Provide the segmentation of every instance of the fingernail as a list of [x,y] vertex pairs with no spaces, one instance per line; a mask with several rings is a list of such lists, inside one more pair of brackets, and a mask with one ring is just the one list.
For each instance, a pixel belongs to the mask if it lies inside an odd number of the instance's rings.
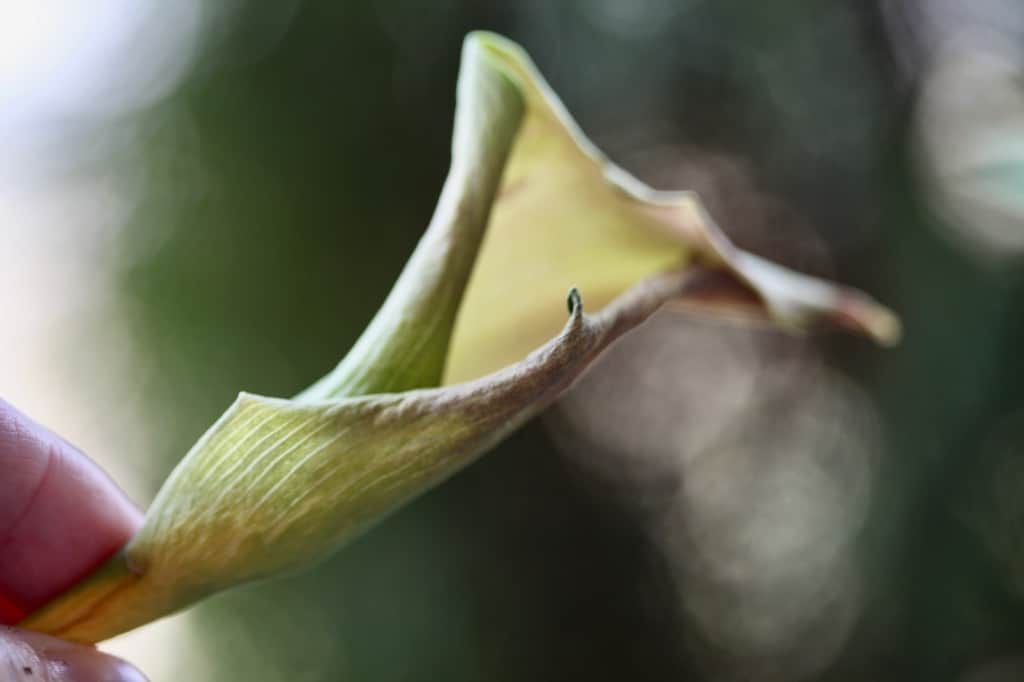
[[72,643],[35,633],[0,626],[0,679],[12,682],[128,682],[146,682],[145,676],[137,669],[121,659],[103,653],[91,647]]

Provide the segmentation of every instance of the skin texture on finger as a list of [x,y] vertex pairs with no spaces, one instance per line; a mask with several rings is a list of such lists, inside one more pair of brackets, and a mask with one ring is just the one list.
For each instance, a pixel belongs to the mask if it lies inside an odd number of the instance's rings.
[[145,677],[136,669],[121,659],[102,653],[91,647],[75,644],[37,633],[0,626],[0,682],[145,682]]
[[141,524],[141,514],[98,466],[67,442],[31,420],[0,399],[0,623],[13,624],[87,574],[121,547]]

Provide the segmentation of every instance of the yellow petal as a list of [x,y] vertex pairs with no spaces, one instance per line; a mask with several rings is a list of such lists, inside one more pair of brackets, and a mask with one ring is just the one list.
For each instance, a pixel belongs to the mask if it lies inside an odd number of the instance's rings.
[[455,327],[444,380],[449,384],[482,375],[518,360],[558,331],[561,313],[549,293],[577,286],[594,308],[599,308],[645,277],[698,262],[715,265],[746,286],[761,304],[736,306],[727,298],[702,299],[707,308],[769,317],[794,330],[823,319],[860,330],[887,344],[899,337],[897,318],[862,294],[791,272],[735,248],[711,221],[692,192],[657,192],[612,163],[587,139],[521,47],[495,34],[477,33],[467,38],[520,84],[526,103],[525,116],[511,153],[483,243]]

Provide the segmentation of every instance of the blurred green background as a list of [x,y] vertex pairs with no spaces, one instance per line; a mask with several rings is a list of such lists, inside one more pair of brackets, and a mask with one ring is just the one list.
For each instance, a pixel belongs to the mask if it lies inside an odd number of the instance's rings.
[[[113,459],[126,461],[136,499],[148,500],[176,461],[242,389],[268,395],[294,395],[336,363],[376,311],[428,221],[446,171],[460,42],[472,28],[494,29],[523,44],[589,135],[614,159],[658,188],[697,188],[726,232],[742,245],[794,267],[862,287],[903,314],[906,342],[887,352],[846,336],[795,339],[707,320],[671,319],[614,354],[545,419],[537,420],[468,470],[399,512],[312,573],[244,588],[209,600],[187,616],[188,641],[163,641],[168,680],[421,680],[1023,680],[1024,412],[1020,247],[1024,244],[1018,150],[1019,7],[993,1],[954,11],[890,2],[583,0],[556,2],[237,0],[222,5],[147,3],[104,69],[139,69],[149,50],[182,56],[158,92],[106,112],[58,110],[38,144],[16,139],[10,116],[2,179],[7,205],[67,201],[55,188],[102,186],[116,197],[111,230],[73,237],[86,268],[103,269],[101,304],[84,303],[50,361],[69,367],[83,421],[107,420]],[[22,350],[1,366],[0,389],[56,428],[75,431],[46,397],[67,390],[17,373]],[[14,320],[18,297],[33,301],[29,279],[10,277],[3,287]],[[7,218],[2,234],[15,244],[37,228]],[[143,433],[129,444],[118,440],[118,423],[133,420]],[[110,87],[145,89],[160,79],[149,76]],[[47,221],[81,221],[73,206]],[[43,264],[60,244],[33,252]],[[26,332],[8,326],[5,342]],[[170,46],[154,37],[185,36]]]

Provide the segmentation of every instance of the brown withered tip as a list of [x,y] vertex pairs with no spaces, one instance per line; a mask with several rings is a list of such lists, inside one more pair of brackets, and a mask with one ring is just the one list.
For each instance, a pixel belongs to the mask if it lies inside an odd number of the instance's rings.
[[571,315],[582,306],[582,302],[580,294],[576,287],[572,287],[569,292],[567,298],[567,303],[568,313]]

